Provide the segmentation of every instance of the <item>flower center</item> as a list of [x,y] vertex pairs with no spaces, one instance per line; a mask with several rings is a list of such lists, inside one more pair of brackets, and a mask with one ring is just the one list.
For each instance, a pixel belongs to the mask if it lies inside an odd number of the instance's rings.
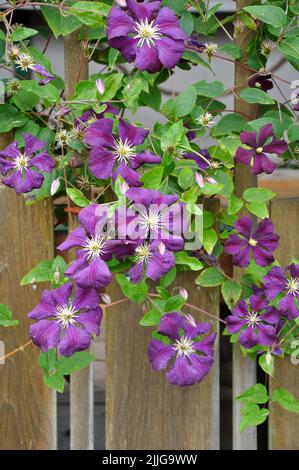
[[88,260],[92,260],[98,257],[102,254],[103,254],[103,249],[106,243],[106,239],[96,236],[94,237],[89,238],[91,239],[87,239],[85,244],[84,245],[83,249],[86,253],[87,258]]
[[25,53],[20,53],[22,54],[19,54],[18,58],[15,62],[19,67],[22,71],[28,71],[28,69],[33,69],[33,68],[35,65],[35,63],[33,59],[29,54]]
[[253,313],[249,313],[245,318],[247,322],[247,324],[251,326],[255,326],[257,324],[261,321],[261,319],[256,312],[251,312]]
[[261,154],[263,151],[263,147],[260,147],[256,148],[256,153]]
[[146,230],[147,235],[149,233],[148,232],[152,230],[157,232],[161,225],[161,215],[158,209],[149,209],[147,213],[147,211],[145,211],[141,214],[141,218],[140,223],[141,227]]
[[291,278],[291,279],[287,281],[287,284],[288,294],[299,295],[299,278]]
[[182,336],[179,340],[176,340],[173,346],[173,347],[177,352],[177,356],[185,356],[189,357],[191,354],[196,352],[193,347],[192,348],[194,341],[187,337]]
[[255,247],[258,243],[259,242],[255,239],[251,237],[250,238],[248,241],[249,245],[252,245],[250,246]]
[[151,257],[152,255],[149,245],[146,243],[144,243],[144,244],[136,248],[135,251],[136,255],[135,256],[135,262],[140,263],[147,263]]
[[121,138],[119,140],[115,141],[115,144],[113,152],[112,152],[119,163],[123,162],[127,165],[130,159],[135,157],[136,156],[136,152],[135,147],[130,145],[128,139],[127,139],[123,142]]
[[77,315],[79,311],[75,309],[75,307],[70,303],[69,305],[65,304],[66,305],[59,306],[57,307],[56,312],[57,321],[65,328],[69,326],[70,325],[74,325],[76,322]]
[[157,25],[153,25],[153,24],[155,20],[154,20],[149,23],[147,18],[144,20],[140,20],[140,22],[135,22],[135,26],[134,28],[137,33],[134,37],[134,39],[139,39],[138,44],[137,42],[137,47],[142,47],[146,41],[147,46],[150,47],[154,45],[156,40],[157,40],[161,39],[162,35],[163,34],[159,33],[160,29]]
[[14,164],[14,168],[18,171],[22,172],[26,170],[27,169],[29,165],[30,157],[25,155],[26,154],[21,154],[15,159]]

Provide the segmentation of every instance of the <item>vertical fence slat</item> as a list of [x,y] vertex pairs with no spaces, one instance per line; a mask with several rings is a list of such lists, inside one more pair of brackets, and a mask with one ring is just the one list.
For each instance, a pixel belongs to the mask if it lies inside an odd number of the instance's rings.
[[[235,399],[240,393],[250,386],[256,383],[256,364],[248,358],[244,358],[240,350],[239,345],[234,345],[233,348],[233,448],[236,450],[255,450],[257,445],[256,428],[252,427],[246,429],[241,433],[239,432],[240,420],[240,405]],[[256,186],[256,178],[252,176],[251,170],[244,165],[236,165],[235,172],[235,186],[236,194],[241,197],[245,189],[249,187]],[[241,65],[236,64],[235,69],[235,85],[239,87],[246,86],[247,81],[252,72]],[[235,99],[235,108],[236,112],[244,113],[253,120],[257,113],[257,107],[249,104],[239,99]],[[246,63],[247,51],[247,47],[252,33],[245,28],[236,42],[237,42],[241,49],[241,57],[240,61]],[[241,10],[246,6],[251,4],[252,0],[236,0],[236,7],[237,11]],[[237,277],[241,274],[237,268],[233,273]],[[236,92],[241,91],[237,88]]]
[[[39,301],[42,288],[38,287],[35,291],[32,286],[20,287],[20,279],[41,260],[52,258],[54,250],[52,206],[50,201],[40,201],[30,207],[26,207],[22,196],[18,196],[13,190],[6,187],[0,183],[0,225],[1,229],[0,246],[0,302],[7,304],[19,321],[19,326],[6,328],[0,326],[0,338],[7,353],[27,342],[29,321],[27,314]],[[6,359],[6,363],[0,365],[0,418],[1,428],[0,449],[56,449],[57,426],[56,415],[56,394],[43,383],[42,374],[38,364],[38,350],[35,346],[29,345],[24,352],[19,352],[10,358]],[[3,149],[11,140],[11,135],[0,134],[0,148]]]
[[[135,304],[127,302],[108,309],[106,315],[106,448],[127,450],[140,449],[167,449],[171,450],[198,449],[219,449],[219,374],[218,345],[215,354],[215,363],[209,375],[198,385],[180,388],[169,384],[166,380],[164,371],[158,372],[152,370],[147,358],[147,345],[151,338],[152,328],[141,327],[138,323],[144,312]],[[177,284],[186,288],[189,294],[188,303],[201,307],[217,316],[219,312],[219,289],[198,289],[194,283],[195,273],[185,272],[178,276]],[[113,301],[124,297],[114,282],[108,290]],[[188,310],[196,319],[207,320],[207,318],[197,314],[192,310]],[[218,320],[212,326],[218,329]]]
[[[273,200],[271,203],[271,218],[275,226],[275,230],[280,236],[280,244],[278,249],[275,253],[276,257],[284,267],[290,263],[290,257],[299,258],[298,232],[299,232],[299,198],[295,199]],[[299,450],[299,442],[298,438],[299,430],[299,415],[283,410],[277,403],[272,403],[269,421],[269,448],[272,450]],[[282,387],[288,390],[299,400],[299,367],[290,362],[290,357],[286,355],[285,359],[275,358],[275,376],[270,381],[270,389],[273,390],[277,388]]]
[[[94,405],[93,376],[93,364],[88,367],[71,375],[70,390],[70,426],[71,430],[70,443],[71,450],[85,450],[94,448]],[[64,39],[65,80],[65,95],[67,99],[71,97],[73,93],[75,84],[79,81],[88,78],[88,60],[84,55],[76,32],[71,34]],[[76,224],[76,218],[69,215],[70,229]]]

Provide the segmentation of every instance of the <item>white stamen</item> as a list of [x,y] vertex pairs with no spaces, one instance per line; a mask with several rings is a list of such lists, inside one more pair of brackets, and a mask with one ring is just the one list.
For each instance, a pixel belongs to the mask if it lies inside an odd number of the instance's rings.
[[121,138],[119,140],[115,141],[115,144],[113,152],[112,152],[119,163],[123,162],[127,165],[130,159],[135,157],[136,155],[136,151],[134,146],[130,145],[128,140],[127,139],[123,142]]
[[247,322],[247,324],[254,327],[257,324],[261,321],[261,318],[259,317],[257,312],[250,312],[245,318]]
[[90,237],[92,238],[86,240],[86,242],[83,247],[83,249],[86,253],[87,258],[88,260],[92,260],[98,257],[102,254],[103,254],[103,249],[106,243],[105,239],[98,236],[94,236],[96,237]]
[[137,47],[142,47],[146,41],[146,43],[148,47],[155,45],[155,41],[161,39],[162,35],[163,34],[159,33],[160,29],[157,25],[153,25],[153,24],[155,20],[154,20],[149,23],[147,17],[144,21],[142,18],[139,23],[135,21],[135,26],[134,28],[137,33],[134,37],[134,39],[139,39],[138,44],[137,42]]
[[32,70],[35,65],[35,63],[33,59],[29,54],[25,53],[20,53],[22,54],[19,54],[18,58],[15,62],[18,67],[23,71],[28,71],[28,69]]
[[213,119],[213,115],[210,113],[206,112],[206,113],[199,115],[196,119],[197,123],[204,127],[210,127],[216,122],[211,119]]
[[189,357],[191,354],[197,352],[193,348],[192,346],[194,342],[190,338],[182,336],[179,340],[176,340],[173,346],[173,347],[177,352],[177,356],[185,356]]
[[299,295],[299,278],[291,278],[291,279],[287,281],[287,286],[288,292],[287,292],[288,294]]
[[22,172],[26,170],[28,167],[30,159],[30,157],[25,155],[26,154],[20,154],[14,161],[14,168],[18,171]]
[[152,255],[149,245],[146,242],[142,245],[138,246],[135,250],[136,256],[135,254],[134,261],[137,263],[147,263],[151,257]]
[[147,235],[151,230],[156,231],[158,231],[161,225],[161,215],[158,209],[149,209],[148,213],[147,211],[142,212],[141,216],[140,225],[146,232]]
[[75,308],[71,303],[68,305],[58,306],[56,310],[56,312],[57,322],[61,323],[62,327],[66,328],[70,325],[74,325],[76,322],[77,315],[79,311],[75,309]]
[[259,242],[255,239],[251,237],[250,238],[248,242],[250,246],[251,245],[253,247],[255,247],[258,243]]

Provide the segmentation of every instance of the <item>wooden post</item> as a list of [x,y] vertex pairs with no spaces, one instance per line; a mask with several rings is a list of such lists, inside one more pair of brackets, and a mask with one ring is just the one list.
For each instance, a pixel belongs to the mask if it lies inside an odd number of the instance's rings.
[[[280,236],[280,244],[275,254],[282,266],[286,266],[290,263],[291,257],[299,258],[298,234],[299,228],[299,198],[292,199],[274,200],[271,203],[271,218],[275,226],[275,230]],[[299,415],[283,410],[277,403],[272,403],[269,421],[269,449],[274,450],[299,450],[299,443],[298,439],[299,429]],[[270,391],[280,387],[287,389],[299,400],[299,372],[298,365],[292,364],[289,355],[283,359],[275,358],[275,375],[270,381]],[[298,346],[293,350],[296,353]]]
[[[0,339],[4,345],[6,354],[29,341],[28,333],[29,321],[27,314],[39,301],[43,287],[29,286],[20,287],[20,282],[23,276],[39,262],[44,259],[52,259],[54,251],[52,207],[50,200],[39,201],[30,207],[25,206],[24,198],[0,183],[0,225],[2,229],[0,240],[0,251],[1,255],[0,270],[0,302],[7,304],[20,323],[19,326],[6,328],[0,326]],[[39,351],[35,346],[29,345],[24,352],[19,352],[6,360],[5,364],[0,365],[0,416],[1,428],[0,449],[28,450],[45,449],[56,450],[57,427],[56,422],[56,394],[43,383],[42,374],[38,364]],[[13,139],[11,134],[0,134],[0,148],[2,149]]]
[[[241,404],[234,398],[247,388],[256,383],[256,364],[248,358],[244,358],[240,350],[239,344],[233,347],[233,448],[236,450],[255,450],[257,445],[256,428],[252,427],[246,429],[241,433],[239,432]],[[251,168],[237,164],[235,170],[235,191],[237,196],[242,197],[243,192],[246,188],[256,186],[257,182],[255,177],[251,173]],[[252,33],[244,27],[244,29],[236,41],[241,49],[241,57],[240,61],[246,64],[247,58],[247,50],[248,43],[252,37]],[[249,104],[239,99],[235,99],[235,111],[245,113],[249,118],[254,119],[257,114],[257,107]],[[237,87],[246,85],[248,77],[253,73],[241,65],[236,64],[235,69],[235,84]],[[236,7],[237,11],[241,10],[246,6],[251,4],[252,0],[236,0]],[[236,269],[235,274],[236,277],[240,276],[240,270]],[[239,89],[237,88],[235,92],[239,93]]]
[[[147,358],[147,345],[151,338],[152,329],[139,326],[138,322],[145,312],[135,304],[126,302],[107,309],[106,318],[106,448],[123,450],[146,449],[190,450],[195,449],[219,449],[219,352],[217,343],[213,368],[209,374],[200,384],[182,388],[168,384],[164,371],[159,372],[152,370]],[[185,287],[189,294],[188,302],[219,316],[219,289],[197,289],[194,281],[196,274],[185,271],[178,276],[177,285]],[[113,301],[124,297],[114,281],[107,289]],[[206,317],[197,315],[194,310],[185,310],[199,320],[210,320]],[[214,321],[212,328],[218,330],[218,321]]]
[[[85,450],[94,448],[94,427],[93,404],[94,399],[93,384],[93,365],[71,375],[70,399],[70,413],[71,441],[70,446],[72,450]],[[65,80],[65,95],[66,99],[71,98],[76,83],[81,80],[88,79],[88,60],[84,55],[80,41],[78,39],[78,35],[75,31],[64,39]],[[69,214],[69,223],[70,229],[74,228],[76,222],[76,218]]]

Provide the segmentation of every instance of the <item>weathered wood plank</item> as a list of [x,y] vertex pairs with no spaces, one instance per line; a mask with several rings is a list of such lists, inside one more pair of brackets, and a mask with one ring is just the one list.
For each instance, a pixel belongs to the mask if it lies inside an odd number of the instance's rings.
[[[282,200],[273,200],[271,203],[271,218],[275,226],[275,230],[280,236],[280,243],[279,247],[275,253],[276,258],[285,266],[290,262],[291,257],[299,257],[299,248],[297,235],[299,231],[299,198],[294,199]],[[299,429],[299,416],[293,413],[283,410],[278,404],[272,403],[269,421],[269,448],[275,450],[299,450],[299,443],[298,439]],[[284,359],[275,359],[275,377],[270,379],[270,389],[273,390],[279,387],[287,388],[299,401],[299,370],[298,366],[291,364],[289,355]]]
[[[108,309],[105,317],[106,325],[106,443],[107,449],[167,449],[171,450],[198,449],[219,449],[219,353],[217,344],[215,355],[215,362],[211,372],[200,384],[190,387],[181,388],[171,385],[166,381],[165,372],[157,372],[152,370],[147,358],[147,345],[151,338],[152,329],[139,326],[138,322],[144,313],[141,308],[128,301]],[[194,283],[195,273],[186,272],[179,275],[176,285],[185,287],[189,295],[188,303],[201,307],[217,316],[219,312],[219,289],[199,289]],[[112,301],[124,297],[114,282],[108,289]],[[186,309],[186,313],[192,313],[196,319],[205,320],[210,319],[197,314],[192,310]],[[218,320],[213,322],[213,328],[218,330]]]
[[[72,450],[94,449],[94,408],[93,404],[94,400],[93,385],[93,365],[76,373],[71,376],[70,399],[70,423],[71,431],[70,446]],[[65,93],[66,99],[70,98],[73,93],[75,84],[79,81],[88,78],[88,61],[84,54],[76,32],[71,34],[64,39],[65,79]],[[76,218],[69,213],[69,222],[70,228],[74,227],[76,223]]]
[[[243,449],[255,450],[257,445],[256,432],[256,427],[251,427],[246,429],[241,433],[239,432],[240,414],[240,405],[235,399],[240,393],[250,386],[256,383],[256,364],[248,358],[243,358],[238,344],[233,347],[233,446],[234,450]],[[252,176],[250,168],[237,164],[235,170],[235,185],[236,195],[241,197],[245,189],[249,187],[256,186],[256,178]],[[248,78],[252,73],[251,71],[241,65],[236,64],[235,69],[235,84],[237,87],[236,92],[239,93],[239,87],[246,85]],[[235,111],[247,115],[249,119],[254,119],[257,114],[257,107],[249,104],[239,99],[235,99]],[[245,29],[236,41],[241,49],[241,63],[246,63],[247,57],[247,46],[253,33]],[[238,11],[246,6],[251,4],[252,0],[236,0],[236,10]],[[234,270],[234,274],[237,278],[240,275],[239,270]]]
[[[28,341],[28,332],[29,320],[26,314],[39,302],[39,298],[43,288],[30,286],[20,287],[20,279],[41,260],[52,258],[54,253],[52,207],[50,201],[41,201],[30,207],[26,207],[22,196],[17,196],[14,191],[0,184],[0,225],[1,229],[0,246],[0,302],[7,304],[21,323],[17,327],[1,328],[0,335],[0,340],[4,342],[6,354]],[[5,364],[0,365],[0,420],[1,426],[0,449],[56,449],[56,394],[43,384],[41,371],[38,365],[39,350],[34,346],[28,346],[25,352],[19,352],[7,360]],[[0,149],[4,148],[10,141],[10,137],[0,134]]]

